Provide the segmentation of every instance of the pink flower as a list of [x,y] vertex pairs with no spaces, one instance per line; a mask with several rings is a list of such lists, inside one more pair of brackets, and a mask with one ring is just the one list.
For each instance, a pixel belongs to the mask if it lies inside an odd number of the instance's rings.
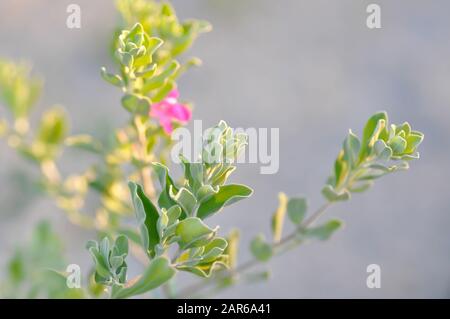
[[177,89],[173,89],[162,101],[152,104],[150,112],[150,116],[158,119],[165,132],[170,135],[173,130],[172,122],[177,122],[182,124],[186,124],[191,118],[191,111],[187,105],[182,104],[178,102],[179,93]]

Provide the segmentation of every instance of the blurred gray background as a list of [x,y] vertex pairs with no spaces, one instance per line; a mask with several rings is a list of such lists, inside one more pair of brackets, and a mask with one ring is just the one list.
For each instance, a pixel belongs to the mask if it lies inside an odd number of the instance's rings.
[[[248,241],[259,232],[270,234],[270,217],[277,205],[277,193],[282,190],[290,195],[304,194],[308,196],[312,210],[321,204],[320,190],[332,167],[333,161],[349,127],[359,133],[369,115],[381,109],[387,110],[393,122],[400,123],[406,120],[426,134],[421,149],[422,160],[412,163],[410,171],[395,174],[377,182],[373,189],[333,208],[328,215],[342,218],[347,225],[329,241],[309,244],[271,261],[272,276],[269,282],[253,285],[241,284],[216,296],[225,298],[234,297],[290,298],[337,297],[385,298],[450,297],[450,198],[448,189],[450,154],[450,21],[448,17],[450,4],[447,0],[415,1],[247,0],[178,0],[173,2],[180,18],[194,17],[209,20],[214,26],[213,32],[200,37],[190,54],[201,57],[205,64],[183,77],[179,84],[182,97],[195,103],[194,119],[203,119],[205,128],[224,118],[233,127],[280,127],[280,171],[274,175],[260,175],[258,165],[243,165],[234,176],[233,181],[246,183],[256,189],[253,197],[230,208],[210,220],[211,225],[221,225],[224,234],[234,226],[242,229],[241,262],[249,258]],[[119,18],[111,0],[0,0],[0,56],[33,61],[36,71],[45,77],[45,92],[36,113],[55,103],[64,104],[72,118],[72,132],[101,135],[110,128],[125,123],[126,114],[119,105],[120,92],[104,82],[99,75],[99,67],[110,64],[108,49],[111,33]],[[48,217],[64,238],[68,261],[87,267],[92,263],[83,243],[94,234],[72,227],[47,198],[24,196],[30,186],[27,177],[35,171],[0,141],[0,264],[4,265],[13,248],[29,239],[34,223]],[[80,4],[82,11],[82,27],[79,31],[66,29],[66,6],[71,3]],[[382,7],[382,29],[371,30],[366,27],[366,6],[374,1]],[[382,271],[382,289],[367,289],[366,284],[366,266],[373,263],[380,264]],[[84,168],[93,159],[71,153],[63,158],[63,172]],[[180,276],[181,286],[191,280],[188,276]]]

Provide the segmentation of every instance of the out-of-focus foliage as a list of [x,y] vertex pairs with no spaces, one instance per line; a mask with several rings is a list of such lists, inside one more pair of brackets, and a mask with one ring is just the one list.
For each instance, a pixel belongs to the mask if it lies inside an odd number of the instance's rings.
[[0,59],[0,96],[7,106],[16,120],[26,118],[29,114],[31,109],[41,94],[42,81],[39,77],[31,76],[30,72],[31,70],[30,66],[25,63],[16,64],[6,60]]
[[0,295],[5,298],[80,298],[84,297],[84,292],[80,289],[69,289],[66,284],[66,279],[62,276],[58,274],[55,270],[65,269],[67,265],[64,260],[62,245],[60,239],[52,230],[49,223],[45,222],[41,222],[35,229],[32,235],[31,241],[25,246],[17,248],[7,265],[8,280],[1,283]]

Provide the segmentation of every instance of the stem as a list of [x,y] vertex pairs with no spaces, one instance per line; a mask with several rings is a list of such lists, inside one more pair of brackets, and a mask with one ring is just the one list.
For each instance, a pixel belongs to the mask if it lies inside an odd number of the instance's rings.
[[[332,202],[326,202],[316,211],[292,232],[283,238],[278,242],[272,244],[272,248],[275,249],[295,241],[298,231],[302,229],[306,228],[310,226],[323,215],[323,214],[332,204]],[[197,293],[202,290],[215,283],[216,279],[212,279],[205,282],[200,282],[187,287],[177,294],[176,298],[184,298],[192,295]],[[231,270],[225,271],[225,276],[219,278],[224,278],[231,277],[244,272],[260,263],[259,259],[253,258]]]
[[[152,199],[155,197],[155,189],[151,177],[151,171],[149,167],[140,167],[139,170],[140,177],[144,188],[145,193]],[[139,150],[140,155],[143,162],[145,162],[147,156],[146,147],[146,138],[145,127],[140,123],[139,118],[135,117],[134,122],[138,134]]]

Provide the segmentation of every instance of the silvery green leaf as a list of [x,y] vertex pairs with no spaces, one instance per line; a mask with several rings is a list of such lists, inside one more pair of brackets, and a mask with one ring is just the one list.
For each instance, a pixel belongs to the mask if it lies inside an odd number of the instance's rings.
[[196,247],[189,249],[189,255],[188,253],[189,259],[192,259],[201,256],[205,250],[205,246],[200,246],[202,247]]
[[120,87],[124,86],[123,80],[122,79],[119,75],[115,75],[111,74],[106,71],[106,68],[102,67],[101,70],[101,75],[104,80],[111,84],[115,86]]
[[214,261],[210,263],[200,263],[193,267],[188,267],[180,266],[182,267],[177,267],[177,269],[190,272],[201,277],[207,278],[211,276],[212,272],[217,269],[224,268],[228,268],[228,257],[224,255],[223,255]]
[[149,111],[151,103],[150,99],[148,97],[135,94],[127,94],[125,95],[124,95],[121,101],[124,108],[130,112],[134,114],[138,114],[147,115]]
[[227,180],[231,174],[232,173],[235,171],[236,167],[234,166],[222,165],[219,171],[215,173],[211,180],[211,184],[215,186],[222,186]]
[[294,224],[299,225],[301,224],[307,211],[307,200],[304,198],[290,198],[287,205],[287,210],[289,218]]
[[86,249],[89,250],[92,248],[96,250],[97,251],[99,250],[99,246],[97,241],[93,240],[89,240],[86,244]]
[[201,257],[202,263],[207,263],[212,262],[222,255],[224,251],[224,248],[216,246],[211,248]]
[[116,239],[114,245],[113,253],[117,256],[127,256],[129,247],[128,246],[128,240],[127,236],[123,235],[119,235]]
[[[173,206],[177,204],[170,196],[170,190],[177,191],[177,189],[172,179],[169,174],[169,171],[167,167],[159,163],[152,163],[153,168],[158,178],[161,187],[161,191],[160,195],[158,199],[158,204],[160,208],[168,209]],[[181,216],[184,217],[186,216]]]
[[236,184],[228,184],[220,187],[218,192],[202,203],[200,205],[197,211],[197,216],[204,219],[221,210],[225,206],[231,205],[231,204],[248,197],[252,194],[253,190],[248,187],[244,185]]
[[251,241],[250,249],[255,258],[259,260],[260,261],[265,262],[269,260],[272,256],[273,254],[273,250],[271,245],[267,243],[264,237],[264,235],[260,234]]
[[180,238],[178,242],[181,248],[194,247],[203,246],[209,242],[216,231],[208,227],[200,218],[194,217],[188,217],[178,223],[175,232],[176,236]]
[[117,269],[122,265],[124,261],[122,257],[120,256],[113,256],[112,258],[111,256],[110,262],[112,269]]
[[133,66],[134,62],[134,58],[131,54],[127,52],[124,52],[118,55],[120,61],[122,65],[127,67],[130,68]]
[[414,152],[424,139],[424,134],[420,132],[414,131],[413,131],[407,136],[406,140],[407,142],[407,146],[404,152],[409,154]]
[[348,191],[344,190],[340,192],[336,192],[330,185],[326,185],[322,190],[322,193],[325,198],[329,201],[331,202],[336,201],[344,201],[349,199],[350,197],[350,195]]
[[349,133],[344,142],[343,148],[344,150],[344,158],[347,162],[350,167],[354,167],[357,163],[360,149],[360,142],[356,135],[350,130],[349,129]]
[[169,226],[170,225],[176,222],[179,218],[181,214],[181,208],[177,205],[175,205],[173,206],[167,210],[168,222]]
[[97,246],[90,241],[87,246],[90,253],[93,259],[94,260],[96,273],[100,276],[105,278],[109,278],[110,276],[110,269],[108,261],[105,258],[101,252],[97,249],[98,245]]
[[145,69],[141,71],[135,72],[136,77],[140,77],[145,79],[148,78],[152,77],[155,73],[157,69],[157,65],[155,64],[151,64],[150,66]]
[[363,182],[359,182],[349,187],[349,191],[353,193],[353,192],[358,193],[363,192],[370,188],[373,184],[373,182],[371,181],[367,181]]
[[197,199],[198,202],[201,203],[205,201],[218,192],[219,188],[220,187],[214,187],[210,185],[204,185],[200,187],[195,195]]
[[334,232],[341,227],[342,227],[343,223],[341,221],[337,220],[331,220],[320,226],[314,227],[308,229],[303,233],[308,237],[312,237],[316,238],[320,240],[325,240],[329,239]]
[[129,269],[125,266],[123,266],[122,268],[121,266],[119,273],[117,274],[118,280],[122,284],[126,282],[127,276],[127,269]]
[[168,82],[176,72],[179,68],[180,64],[176,61],[175,60],[170,63],[168,67],[161,72],[161,73],[146,80],[144,83],[142,90],[143,93],[147,93],[155,89],[160,88]]
[[157,49],[161,47],[163,43],[163,40],[155,37],[150,37],[147,46],[147,53],[151,56],[155,53]]
[[388,121],[388,117],[386,112],[380,112],[371,116],[367,122],[364,128],[363,132],[363,136],[361,142],[360,157],[359,155],[360,161],[367,155],[370,148],[370,144],[373,139],[374,135],[381,132],[381,126],[379,122],[383,120],[384,125],[387,125]]
[[104,237],[102,241],[100,242],[99,247],[99,253],[103,256],[106,263],[107,264],[109,264],[110,248],[110,243],[108,237]]
[[420,154],[418,152],[414,152],[416,153],[402,155],[400,159],[403,160],[409,160],[418,159],[420,158]]
[[383,140],[377,140],[374,145],[374,150],[379,160],[384,161],[386,161],[390,159],[392,155],[392,149],[388,146],[386,144]]
[[165,210],[162,210],[158,219],[157,224],[157,229],[159,236],[159,238],[163,238],[164,234],[164,232],[169,222],[169,219]]
[[132,285],[128,287],[119,289],[113,293],[112,298],[127,298],[145,293],[160,286],[172,278],[176,271],[171,265],[169,260],[164,257],[157,257],[151,261],[149,265],[144,272],[137,281]]
[[190,187],[195,192],[200,188],[203,183],[203,164],[201,163],[192,163],[190,162],[185,158],[181,155],[180,154],[180,158],[181,160],[183,165],[185,178],[188,182]]
[[139,224],[139,228],[141,233],[142,242],[144,250],[153,256],[154,250],[154,246],[159,243],[159,237],[157,227],[157,222],[159,218],[159,214],[157,210],[150,200],[145,195],[141,186],[133,182],[129,182],[129,187],[134,208],[137,220]]
[[174,192],[173,188],[170,188],[169,192],[170,196],[185,212],[188,216],[192,216],[194,213],[195,208],[197,203],[196,199],[192,193],[187,189],[183,187],[178,190],[178,192]]
[[390,140],[389,143],[388,143],[392,150],[394,155],[402,154],[405,151],[407,144],[406,140],[400,136],[396,136]]

